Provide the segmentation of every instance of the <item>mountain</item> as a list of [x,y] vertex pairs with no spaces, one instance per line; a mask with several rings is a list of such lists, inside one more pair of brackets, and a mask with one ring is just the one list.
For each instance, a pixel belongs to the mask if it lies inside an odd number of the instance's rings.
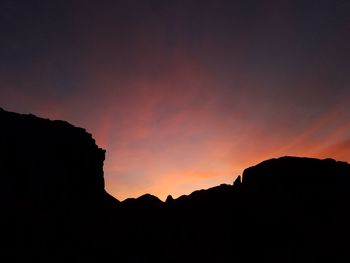
[[148,194],[120,202],[108,194],[104,189],[103,166],[105,151],[97,146],[91,134],[64,121],[53,121],[32,116],[8,112],[0,109],[0,203],[1,215],[0,224],[1,238],[0,262],[175,262],[316,262],[320,261],[337,262],[350,262],[348,245],[350,214],[349,210],[350,192],[350,164],[329,159],[321,160],[312,158],[284,157],[268,160],[247,169],[230,185],[224,184],[205,190],[196,191],[189,195],[174,199],[170,195],[164,203],[156,197]]

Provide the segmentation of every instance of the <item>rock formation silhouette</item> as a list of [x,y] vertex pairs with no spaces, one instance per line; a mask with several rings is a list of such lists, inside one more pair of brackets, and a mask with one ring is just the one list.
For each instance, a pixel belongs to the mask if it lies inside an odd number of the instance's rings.
[[321,160],[309,158],[289,157],[268,160],[247,169],[230,185],[223,184],[206,190],[200,190],[176,199],[170,196],[163,202],[154,196],[147,194],[135,199],[130,198],[121,203],[104,191],[103,166],[105,151],[98,147],[90,134],[63,121],[53,121],[32,116],[8,112],[0,109],[0,203],[1,215],[0,224],[1,238],[0,262],[170,262],[316,262],[320,261],[337,262],[350,262],[349,243],[350,164],[329,159]]

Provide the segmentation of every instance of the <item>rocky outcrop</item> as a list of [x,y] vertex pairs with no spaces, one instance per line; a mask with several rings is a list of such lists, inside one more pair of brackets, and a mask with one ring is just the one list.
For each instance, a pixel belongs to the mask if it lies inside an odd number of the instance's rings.
[[75,199],[85,199],[91,197],[96,197],[104,191],[103,166],[105,151],[97,146],[91,135],[81,128],[77,128],[64,121],[52,121],[36,117],[32,115],[22,115],[1,110],[0,115],[1,128],[0,133],[0,171],[3,189],[0,193],[8,192],[6,194],[17,193],[16,198],[25,200],[32,199],[36,202],[50,205],[56,200],[71,202]]
[[[95,231],[105,216],[105,208],[118,202],[104,191],[103,165],[105,151],[97,146],[91,135],[81,128],[77,128],[64,121],[53,121],[36,117],[32,115],[23,115],[0,110],[0,208],[2,212],[1,236],[2,244],[6,244],[4,251],[0,256],[9,256],[2,262],[26,261],[30,262],[45,260],[52,262],[63,260],[67,257],[89,255],[85,251],[90,242],[99,235]],[[57,257],[51,258],[58,250],[62,250]]]
[[243,184],[247,187],[256,189],[260,189],[282,191],[292,191],[299,187],[308,186],[311,188],[320,187],[324,187],[325,192],[330,187],[336,184],[340,186],[344,184],[346,185],[350,183],[350,165],[345,162],[336,161],[332,159],[327,159],[323,160],[312,158],[289,157],[287,156],[276,159],[267,160],[255,166],[245,169],[243,173]]

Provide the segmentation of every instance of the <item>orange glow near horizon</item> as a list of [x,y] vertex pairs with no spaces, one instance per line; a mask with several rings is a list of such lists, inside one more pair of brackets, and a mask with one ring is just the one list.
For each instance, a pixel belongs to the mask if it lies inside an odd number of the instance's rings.
[[[125,135],[124,140],[113,148],[107,149],[107,158],[105,168],[107,190],[115,196],[122,200],[129,197],[136,197],[146,193],[154,194],[164,200],[168,194],[177,197],[183,194],[188,194],[197,189],[207,188],[224,183],[231,183],[235,180],[236,176],[241,174],[245,168],[258,163],[266,159],[289,155],[322,158],[333,158],[345,161],[350,160],[350,152],[347,141],[343,142],[350,133],[350,126],[342,109],[336,109],[330,112],[326,113],[311,121],[297,133],[291,135],[284,129],[288,127],[276,127],[275,131],[254,129],[254,123],[246,123],[237,116],[237,120],[243,121],[239,125],[241,130],[235,131],[234,126],[238,124],[227,119],[221,119],[216,116],[210,116],[210,106],[191,109],[187,112],[179,112],[160,125],[152,126],[155,116],[151,115],[159,112],[149,105],[140,107],[144,110],[140,116],[131,117],[141,123],[141,127],[136,126]],[[101,134],[97,133],[97,142],[107,140]],[[110,180],[111,174],[115,178],[121,178]],[[124,178],[119,176],[125,174]]]
[[[246,168],[267,159],[288,155],[322,158],[332,158],[350,162],[350,122],[347,117],[347,105],[342,104],[305,121],[301,126],[298,119],[301,115],[293,116],[293,111],[287,119],[276,114],[272,107],[245,109],[260,100],[251,88],[238,93],[231,102],[224,102],[223,95],[210,92],[220,82],[199,66],[192,66],[175,69],[171,78],[152,80],[132,80],[123,84],[130,87],[130,91],[125,91],[121,100],[118,94],[114,94],[112,85],[118,85],[118,80],[105,78],[94,73],[89,85],[102,86],[97,94],[93,93],[84,98],[76,97],[64,102],[64,106],[56,104],[41,104],[33,113],[54,119],[64,119],[91,132],[98,145],[107,150],[104,168],[107,191],[120,200],[148,193],[155,195],[164,200],[170,194],[175,197],[200,189],[207,188],[224,183],[232,184],[236,177]],[[76,103],[87,106],[94,101],[104,103],[99,112],[80,118],[73,114]],[[245,80],[244,86],[258,86],[258,80]]]
[[[322,158],[332,158],[350,162],[350,149],[349,145],[350,125],[347,112],[347,105],[343,103],[304,121],[303,114],[297,114],[281,107],[282,112],[279,116],[271,102],[262,108],[259,95],[253,92],[260,85],[259,80],[241,78],[236,80],[239,85],[252,87],[230,95],[232,101],[225,101],[225,94],[211,92],[218,85],[224,85],[200,65],[187,62],[186,68],[181,60],[174,63],[174,69],[169,76],[155,80],[129,80],[120,84],[118,79],[109,78],[95,73],[89,81],[91,86],[97,86],[85,97],[73,97],[62,104],[57,103],[37,104],[32,97],[26,100],[33,100],[33,105],[39,105],[33,113],[54,119],[64,119],[78,126],[86,128],[92,134],[99,146],[107,150],[104,168],[107,191],[120,200],[148,193],[155,195],[164,200],[170,194],[175,197],[200,189],[207,188],[224,183],[232,184],[236,177],[246,168],[267,159],[288,155]],[[90,103],[102,104],[96,113],[83,116],[74,114],[77,102],[87,113]],[[121,95],[114,92],[113,85],[125,85],[130,88]],[[289,114],[287,119],[282,114]]]

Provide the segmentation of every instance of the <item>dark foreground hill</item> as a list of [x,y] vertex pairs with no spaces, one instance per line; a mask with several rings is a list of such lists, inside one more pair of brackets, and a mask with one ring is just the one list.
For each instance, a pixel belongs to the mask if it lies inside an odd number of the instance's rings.
[[137,199],[128,199],[121,203],[105,192],[103,174],[104,150],[97,147],[90,134],[63,121],[52,121],[29,115],[21,115],[0,110],[0,240],[0,262],[162,262],[166,263],[209,262],[350,262],[350,215],[349,211],[350,191],[350,164],[329,159],[321,160],[308,158],[286,157],[266,161],[248,169],[231,185],[222,185],[175,199],[169,196],[165,202],[147,194]]

